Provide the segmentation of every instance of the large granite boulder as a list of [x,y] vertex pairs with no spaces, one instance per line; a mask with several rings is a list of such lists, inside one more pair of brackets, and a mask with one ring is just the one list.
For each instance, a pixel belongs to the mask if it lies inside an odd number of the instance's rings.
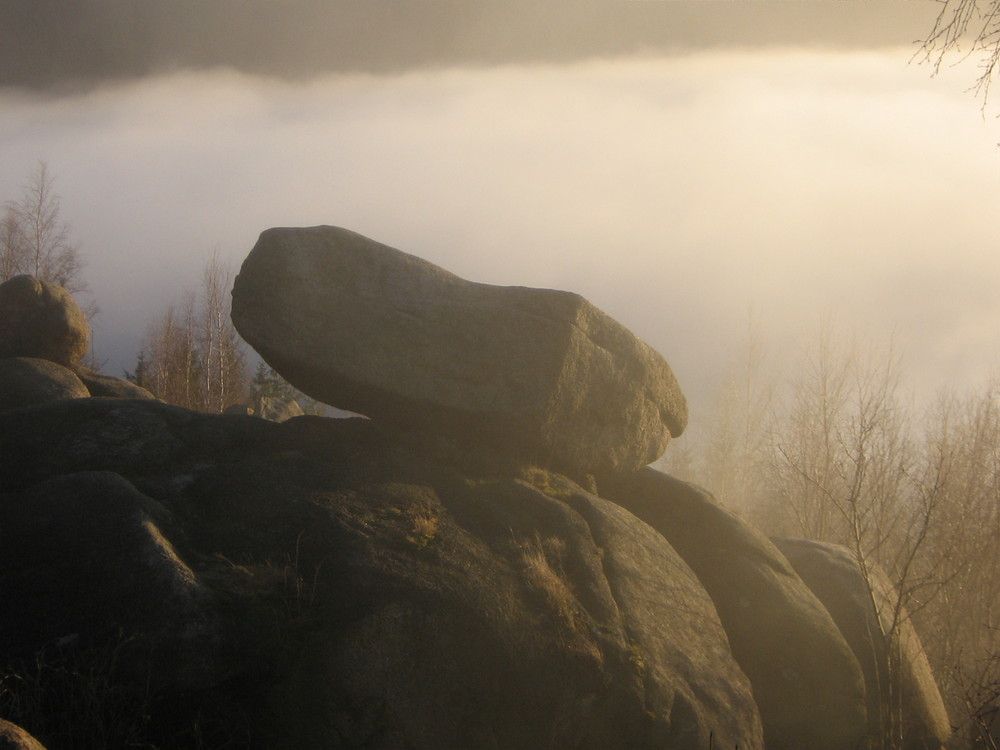
[[[804,581],[822,601],[852,648],[864,672],[868,698],[869,730],[875,747],[879,745],[875,738],[902,736],[901,748],[908,750],[939,750],[949,741],[951,730],[947,712],[918,635],[904,607],[897,610],[898,598],[893,587],[881,568],[871,565],[868,583],[850,550],[842,546],[799,539],[780,538],[773,540]],[[887,635],[894,628],[897,647],[892,668],[890,664]]]
[[[415,484],[386,486],[378,495],[340,491],[325,500],[338,530],[311,529],[301,541],[304,556],[335,547],[341,552],[331,561],[323,600],[352,611],[351,618],[313,636],[278,694],[277,704],[286,724],[283,748],[308,747],[323,750],[352,746],[466,749],[470,747],[615,749],[737,747],[763,748],[759,716],[747,680],[735,664],[709,599],[688,568],[661,538],[624,511],[565,482],[543,482],[546,492],[522,480],[500,479],[462,488]],[[349,532],[363,517],[371,527],[365,536]],[[369,535],[400,541],[394,546],[372,545]]]
[[668,364],[652,349],[579,295],[551,290],[494,286],[466,281],[430,263],[344,229],[321,227],[267,229],[246,259],[234,285],[232,317],[238,331],[276,371],[304,393],[333,406],[408,428],[457,435],[519,452],[539,462],[581,474],[638,469],[662,455],[671,436],[679,435],[687,423],[686,403]]
[[87,388],[74,373],[67,368],[48,360],[25,357],[0,358],[0,411],[17,408],[22,406],[64,399],[86,398],[91,395]]
[[68,367],[77,363],[87,352],[90,340],[90,327],[85,315],[67,290],[31,276],[21,275],[0,284],[0,357],[27,357],[45,359]]
[[662,534],[693,569],[715,604],[736,658],[751,682],[762,715],[767,750],[852,750],[864,746],[867,734],[865,688],[859,663],[827,611],[769,539],[715,502],[711,495],[696,486],[648,468],[632,475],[620,475],[599,479],[599,493],[623,506]]
[[[25,407],[0,415],[0,660],[25,651],[63,659],[89,648],[118,656],[113,680],[104,672],[101,695],[117,701],[115,713],[145,717],[135,745],[186,749],[211,736],[214,745],[253,749],[366,747],[456,750],[478,747],[620,750],[721,747],[763,750],[761,722],[749,681],[740,669],[711,599],[690,569],[661,535],[619,507],[586,491],[562,476],[456,449],[452,442],[422,435],[410,442],[372,420],[298,417],[279,423],[243,416],[199,414],[151,400],[82,399]],[[0,695],[0,712],[52,747],[89,746],[81,731],[44,733],[8,709],[26,705]],[[138,699],[136,710],[125,713],[122,695]]]

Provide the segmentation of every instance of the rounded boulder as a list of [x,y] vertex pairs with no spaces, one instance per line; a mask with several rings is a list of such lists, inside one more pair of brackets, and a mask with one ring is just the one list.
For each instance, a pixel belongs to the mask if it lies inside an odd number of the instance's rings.
[[78,362],[87,352],[90,342],[90,328],[86,316],[68,291],[63,288],[29,275],[21,275],[12,278],[0,285],[0,357],[31,357],[48,360],[69,367]]
[[23,357],[14,357],[0,360],[0,411],[36,404],[65,399],[88,398],[91,394],[81,380],[70,370],[56,363],[42,359]]

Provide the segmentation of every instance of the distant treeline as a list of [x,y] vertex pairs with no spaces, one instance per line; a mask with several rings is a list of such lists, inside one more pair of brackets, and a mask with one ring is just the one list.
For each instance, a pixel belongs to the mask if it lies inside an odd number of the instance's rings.
[[229,66],[243,71],[295,77],[330,71],[390,72],[416,67],[503,62],[564,61],[581,58],[722,45],[798,44],[877,45],[906,43],[929,31],[927,14],[906,3],[863,4],[844,2],[723,3],[676,0],[297,0],[4,0],[0,5],[0,85],[42,87],[82,84],[186,68]]

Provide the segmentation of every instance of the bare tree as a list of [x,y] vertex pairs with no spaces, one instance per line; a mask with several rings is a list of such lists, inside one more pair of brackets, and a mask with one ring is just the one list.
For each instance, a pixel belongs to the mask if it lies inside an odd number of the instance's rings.
[[993,78],[1000,63],[1000,0],[939,0],[941,6],[932,29],[922,44],[919,55],[923,61],[931,63],[938,70],[950,53],[954,53],[964,58],[976,58],[979,71],[978,76],[972,88],[981,97],[985,106]]
[[180,308],[171,304],[149,329],[137,362],[135,381],[163,400],[192,409],[221,413],[227,405],[244,400],[249,387],[244,346],[231,322],[229,295],[233,275],[216,253],[206,262],[198,295],[188,291]]
[[194,295],[188,293],[179,309],[172,303],[150,327],[145,338],[142,358],[143,370],[139,384],[167,402],[193,409],[200,409],[203,401],[199,382],[201,365],[197,344]]
[[247,391],[247,381],[245,352],[230,316],[231,306],[229,291],[232,287],[233,273],[220,259],[218,252],[214,252],[203,269],[200,305],[199,349],[202,368],[202,387],[204,407],[207,411],[221,412],[229,405],[243,399]]
[[69,227],[60,217],[61,200],[54,190],[54,179],[45,162],[41,161],[24,186],[21,198],[8,203],[0,235],[0,268],[7,277],[21,273],[27,273],[76,293],[87,291],[87,286],[82,278],[83,262],[78,246],[71,241]]
[[27,271],[29,267],[28,257],[28,245],[21,222],[12,206],[6,206],[0,225],[0,282]]
[[[881,732],[872,745],[880,750],[900,747],[903,742],[902,652],[911,622],[919,633],[959,739],[984,748],[1000,747],[1000,553],[1000,380],[966,399],[944,394],[930,408],[918,410],[902,396],[902,361],[891,344],[873,348],[834,334],[828,326],[801,360],[786,367],[789,377],[771,397],[768,377],[761,378],[763,346],[748,346],[724,389],[708,429],[687,436],[682,466],[691,480],[704,485],[770,535],[806,537],[841,544],[851,549],[867,584],[871,605],[880,617],[872,638],[883,665],[876,687]],[[888,590],[878,571],[884,569],[893,590]]]
[[1000,548],[1000,395],[995,384],[982,393],[964,400],[942,395],[927,421],[931,426],[924,449],[929,474],[934,480],[932,487],[939,497],[938,510],[927,535],[927,555],[922,563],[946,583],[929,599],[928,592],[916,591],[914,597],[926,602],[916,613],[929,657],[934,666],[951,715],[963,734],[987,748],[1000,744],[993,721],[1000,698],[1000,558],[995,551]]
[[719,393],[717,407],[712,411],[700,469],[705,481],[710,481],[715,494],[733,510],[746,517],[762,502],[765,485],[760,481],[764,473],[762,463],[766,461],[769,447],[769,431],[774,412],[775,384],[765,371],[767,355],[757,320],[752,311],[748,314],[746,332],[741,351]]
[[[874,672],[879,734],[870,740],[876,750],[897,750],[904,747],[903,645],[913,612],[928,604],[946,581],[930,560],[930,537],[939,522],[950,462],[920,455],[910,438],[913,428],[899,396],[900,359],[891,344],[883,351],[851,344],[836,346],[826,335],[797,386],[787,426],[776,434],[773,475],[777,494],[798,531],[811,538],[838,543],[850,549],[861,574],[875,619],[875,632],[870,633],[872,651],[883,663]],[[890,589],[882,578],[882,569],[889,575]]]

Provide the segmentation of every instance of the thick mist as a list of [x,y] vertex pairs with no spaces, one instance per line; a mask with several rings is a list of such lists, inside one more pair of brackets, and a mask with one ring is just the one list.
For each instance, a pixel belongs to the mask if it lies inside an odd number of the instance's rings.
[[114,376],[131,367],[148,324],[170,300],[196,285],[205,260],[214,249],[238,265],[265,227],[329,223],[348,227],[478,281],[571,289],[587,296],[665,354],[692,402],[692,423],[723,377],[752,310],[769,342],[779,351],[799,351],[827,321],[878,339],[894,333],[911,384],[924,392],[982,382],[995,363],[1000,257],[995,251],[995,204],[1000,189],[995,124],[984,120],[966,92],[969,70],[950,70],[938,78],[907,62],[910,48],[862,52],[775,51],[720,52],[548,65],[418,71],[395,75],[331,75],[297,83],[223,70],[172,74],[61,97],[10,90],[0,94],[0,198],[13,198],[39,159],[47,160],[62,198],[62,211],[88,262],[86,275],[102,311],[94,323],[97,357]]

